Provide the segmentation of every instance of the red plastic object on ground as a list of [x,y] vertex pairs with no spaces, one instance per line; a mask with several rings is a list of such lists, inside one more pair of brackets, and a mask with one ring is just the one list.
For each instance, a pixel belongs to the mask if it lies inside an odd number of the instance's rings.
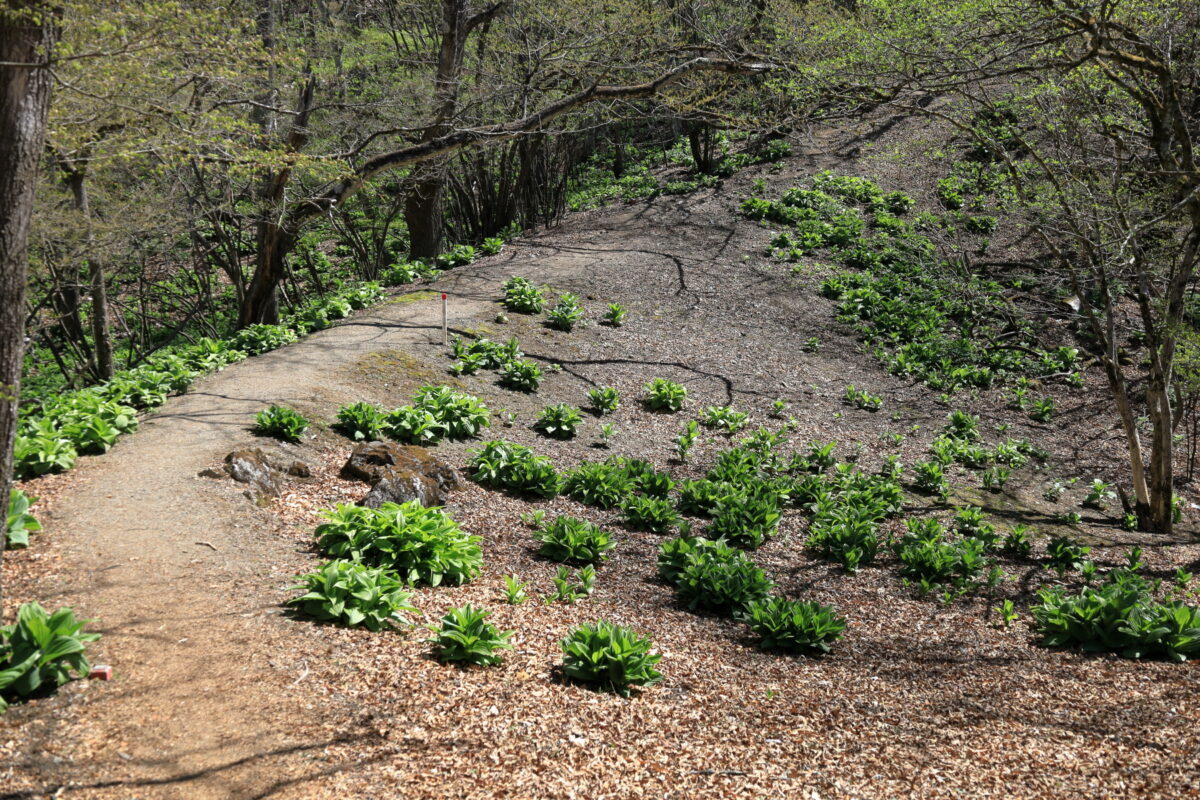
[[112,674],[112,667],[107,665],[94,665],[89,673],[88,678],[91,679],[106,681],[111,680]]

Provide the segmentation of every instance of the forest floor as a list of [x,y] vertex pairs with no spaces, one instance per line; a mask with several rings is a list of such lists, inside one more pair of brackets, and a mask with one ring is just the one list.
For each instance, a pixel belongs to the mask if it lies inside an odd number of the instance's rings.
[[[1049,470],[1022,470],[1002,495],[982,494],[960,473],[958,498],[984,502],[1001,527],[1022,520],[1049,532],[1054,510],[1078,505],[1078,488],[1056,508],[1040,498],[1048,481],[1072,476],[1114,478],[1119,474],[1120,440],[1094,368],[1083,389],[1054,389],[1061,412],[1048,426],[1007,409],[998,390],[939,403],[936,393],[888,375],[835,320],[812,271],[796,273],[762,255],[771,232],[738,217],[737,204],[759,176],[773,195],[825,167],[875,177],[888,189],[919,190],[901,161],[857,162],[852,131],[827,136],[777,170],[750,169],[712,190],[570,215],[565,222],[299,342],[210,375],[160,409],[104,457],[83,459],[76,471],[27,484],[46,530],[4,564],[11,608],[25,599],[73,606],[104,635],[90,652],[116,670],[112,682],[80,681],[0,715],[0,798],[605,798],[793,797],[798,798],[1174,798],[1200,795],[1200,672],[1197,667],[1040,648],[1026,621],[999,626],[993,606],[1008,597],[1026,610],[1036,588],[1057,578],[1034,560],[1004,563],[1013,578],[992,592],[946,605],[905,588],[887,558],[853,576],[803,551],[804,518],[789,511],[776,538],[753,554],[786,595],[833,603],[851,623],[845,638],[820,660],[764,654],[738,622],[687,612],[655,575],[656,536],[624,530],[615,516],[562,498],[530,503],[466,482],[446,510],[484,543],[485,571],[466,587],[420,589],[413,600],[427,623],[465,601],[488,607],[516,645],[499,667],[461,670],[432,659],[422,631],[372,633],[317,624],[284,610],[296,576],[319,563],[311,535],[322,507],[359,499],[366,489],[336,476],[352,445],[328,427],[339,406],[362,399],[395,408],[426,382],[456,383],[516,420],[487,434],[528,444],[563,468],[616,453],[649,459],[680,477],[700,477],[727,437],[706,436],[689,465],[672,464],[673,437],[704,406],[729,404],[752,413],[751,426],[781,427],[768,410],[782,396],[796,421],[791,446],[834,440],[868,469],[893,452],[907,465],[920,458],[951,408],[965,408],[1050,452]],[[558,677],[558,642],[572,626],[601,617],[649,633],[662,656],[663,682],[627,698],[591,692]],[[542,603],[556,565],[540,559],[520,514],[535,509],[580,515],[619,533],[592,596],[573,605]],[[449,293],[452,329],[500,338],[515,334],[529,357],[554,365],[536,396],[502,390],[491,373],[450,379],[436,291]],[[1151,575],[1200,567],[1200,548],[1188,529],[1169,540],[1121,532],[1114,515],[1090,512],[1073,532],[1093,543],[1092,557],[1104,568],[1122,563],[1131,544],[1142,544]],[[281,498],[261,506],[241,496],[242,485],[197,476],[231,451],[254,445],[310,463],[314,477],[291,482]],[[496,323],[500,283],[513,274],[583,296],[591,325],[568,335],[517,314]],[[545,440],[529,428],[540,408],[556,401],[585,406],[587,388],[614,385],[623,397],[609,450],[596,448],[599,420],[589,417],[574,441]],[[252,415],[271,403],[289,404],[320,424],[297,446],[253,437]],[[688,414],[658,415],[640,409],[641,386],[655,376],[682,382],[690,391]],[[841,403],[848,383],[883,396],[884,410],[874,414]],[[514,607],[502,603],[503,575],[532,581],[534,600]],[[607,301],[629,306],[627,326],[615,329],[594,324]],[[439,444],[436,453],[462,468],[473,443]],[[886,431],[908,434],[902,445],[885,444]],[[799,347],[812,336],[822,344],[814,353]],[[884,147],[891,127],[870,134]]]

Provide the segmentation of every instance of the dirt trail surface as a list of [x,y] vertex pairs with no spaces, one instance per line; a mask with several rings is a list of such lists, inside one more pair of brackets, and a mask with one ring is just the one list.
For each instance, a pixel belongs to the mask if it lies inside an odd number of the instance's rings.
[[[18,592],[99,619],[95,661],[116,667],[113,683],[72,683],[51,697],[13,707],[0,721],[0,798],[741,797],[1175,797],[1196,795],[1196,668],[1034,648],[1027,629],[999,629],[985,598],[944,606],[904,589],[890,567],[848,575],[803,553],[800,517],[787,515],[776,539],[753,554],[786,595],[836,603],[853,627],[824,660],[760,654],[744,628],[729,620],[688,613],[653,576],[658,537],[622,529],[615,512],[598,512],[563,498],[531,504],[469,484],[447,506],[466,531],[484,536],[485,572],[468,586],[422,590],[414,601],[429,622],[463,601],[490,607],[498,627],[517,630],[503,666],[460,671],[434,662],[418,634],[373,634],[318,625],[280,611],[293,576],[318,562],[310,544],[316,509],[364,491],[336,478],[348,442],[320,428],[301,445],[269,448],[313,464],[314,473],[264,510],[239,495],[242,486],[196,476],[236,448],[262,444],[248,432],[255,411],[280,402],[328,423],[339,405],[360,399],[398,407],[429,380],[460,385],[519,420],[490,434],[533,445],[563,469],[607,454],[593,447],[598,419],[575,442],[548,441],[528,429],[538,408],[557,401],[584,406],[587,387],[612,384],[622,391],[613,451],[668,464],[684,417],[646,413],[635,400],[650,377],[680,380],[691,392],[691,411],[732,402],[766,425],[774,397],[791,402],[796,443],[837,440],[871,469],[885,451],[915,462],[947,413],[928,391],[887,375],[836,325],[812,278],[761,258],[769,232],[736,219],[736,206],[756,174],[739,175],[717,191],[574,215],[559,229],[513,243],[500,255],[451,272],[429,289],[451,293],[451,326],[497,337],[517,335],[530,357],[559,365],[534,397],[497,389],[494,374],[449,378],[436,294],[404,295],[298,343],[210,375],[145,421],[140,431],[61,480],[36,547],[14,557],[14,569],[39,577]],[[585,603],[501,605],[501,577],[516,572],[544,593],[556,566],[536,558],[519,514],[532,508],[583,516],[619,533],[620,544]],[[572,626],[600,617],[648,631],[663,656],[664,683],[630,700],[564,683],[554,671],[558,639]],[[1105,475],[1117,441],[1111,427],[1094,423],[1104,395],[1095,383],[1067,395],[1055,426],[1035,426],[989,394],[970,408],[1047,448],[1075,474]],[[512,273],[583,295],[593,323],[607,301],[630,306],[629,326],[558,333],[516,314],[507,325],[493,323],[500,283]],[[1048,510],[1032,507],[1042,478],[1029,474],[994,513],[1048,525]],[[1182,545],[1145,554],[1155,575],[1198,561],[1200,548]],[[776,192],[832,161],[817,157],[762,175]],[[851,382],[884,397],[886,414],[851,410],[840,399]],[[1049,573],[1025,563],[1003,591],[1028,595]],[[671,467],[676,478],[699,477],[723,438],[700,445],[695,465]],[[1124,550],[1098,544],[1093,555],[1105,568],[1123,562]],[[438,453],[460,467],[471,443],[443,444]],[[910,432],[904,444],[882,451],[880,431]],[[898,174],[885,187],[911,189],[910,177]],[[818,335],[819,352],[802,352],[798,344]]]

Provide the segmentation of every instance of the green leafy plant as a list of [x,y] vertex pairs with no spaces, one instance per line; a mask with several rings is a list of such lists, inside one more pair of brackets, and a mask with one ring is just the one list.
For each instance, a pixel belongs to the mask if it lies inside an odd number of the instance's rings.
[[873,412],[879,410],[882,406],[882,398],[876,395],[872,395],[866,391],[857,389],[853,384],[846,387],[844,398],[846,403],[857,408]]
[[440,627],[430,626],[435,635],[427,640],[434,645],[437,657],[442,662],[465,663],[480,666],[491,666],[501,663],[502,657],[497,651],[513,647],[507,641],[514,631],[501,631],[486,619],[491,613],[468,604],[461,607],[451,608],[442,619]]
[[1040,422],[1049,422],[1056,410],[1056,406],[1055,401],[1048,397],[1033,401],[1032,405],[1032,409],[1029,414],[1030,419]]
[[944,498],[948,494],[949,486],[945,476],[944,465],[938,461],[914,462],[915,484],[921,491]]
[[577,428],[582,422],[582,418],[579,408],[561,403],[545,407],[533,425],[534,429],[549,437],[561,439],[573,438],[576,434]]
[[503,284],[504,297],[502,301],[507,310],[520,313],[531,314],[541,313],[544,307],[545,300],[543,292],[539,287],[522,277],[514,276]]
[[376,440],[381,437],[384,419],[384,414],[377,406],[364,402],[358,402],[353,404],[340,408],[337,414],[337,427],[348,436],[356,441],[367,441]]
[[425,385],[418,390],[414,397],[414,408],[428,412],[433,416],[447,439],[458,440],[473,437],[481,432],[483,428],[490,426],[490,411],[477,397],[446,386]]
[[750,602],[740,617],[760,639],[761,649],[813,655],[828,653],[833,642],[841,638],[847,622],[837,614],[835,608],[810,601],[787,600],[781,597],[772,597]]
[[324,513],[327,521],[316,528],[319,549],[333,557],[349,559],[393,570],[406,583],[423,583],[431,586],[464,584],[477,576],[482,567],[482,554],[479,537],[468,535],[440,508],[427,508],[415,500],[401,504],[385,503],[376,509],[342,505]]
[[590,564],[581,568],[577,575],[573,575],[568,567],[560,567],[552,579],[554,590],[546,599],[546,603],[561,602],[572,604],[578,600],[591,595],[594,590],[596,578],[594,566]]
[[1091,548],[1083,545],[1065,536],[1054,536],[1047,544],[1047,563],[1061,575],[1068,571],[1079,570]]
[[1006,536],[1001,546],[1001,551],[1008,555],[1027,559],[1032,552],[1033,546],[1028,526],[1021,524],[1013,525],[1011,530]]
[[22,491],[14,488],[10,491],[5,532],[7,547],[14,549],[29,547],[29,534],[43,529],[40,523],[33,515],[28,513],[30,506],[37,500],[28,496]]
[[612,327],[621,327],[627,315],[627,310],[623,305],[616,303],[611,303],[607,305],[607,309],[601,320],[603,323]]
[[56,435],[18,435],[15,440],[13,457],[14,467],[14,474],[17,479],[26,479],[69,470],[74,466],[77,456],[77,451],[68,441]]
[[[682,555],[677,567],[668,568],[679,597],[689,609],[728,613],[740,611],[753,601],[767,598],[775,584],[741,551],[720,540],[709,545],[694,547]],[[664,571],[660,555],[660,574]]]
[[946,424],[943,430],[944,435],[960,441],[973,441],[979,438],[979,418],[961,410],[954,410],[948,415]]
[[254,324],[241,329],[231,340],[231,345],[249,355],[257,355],[280,347],[298,340],[296,333],[289,328],[281,325]]
[[685,426],[681,432],[675,439],[677,457],[682,464],[687,462],[691,451],[699,437],[699,424],[694,420],[690,420]]
[[1076,593],[1069,592],[1063,587],[1044,589],[1038,592],[1040,602],[1031,608],[1036,628],[1042,636],[1040,644],[1050,647],[1074,646],[1090,652],[1114,651],[1128,658],[1162,657],[1181,662],[1200,653],[1200,608],[1177,601],[1161,602],[1154,599],[1149,582],[1132,572],[1119,569],[1111,571],[1100,587],[1085,587]]
[[647,408],[653,411],[663,411],[671,413],[676,413],[681,409],[687,397],[687,389],[681,385],[661,378],[656,378],[644,386],[645,393],[644,402]]
[[504,590],[503,588],[505,602],[511,605],[519,605],[524,603],[528,598],[529,581],[522,581],[515,575],[509,575],[504,577]]
[[313,572],[300,577],[301,584],[293,588],[304,590],[305,594],[288,602],[299,606],[304,613],[317,619],[333,621],[346,626],[362,626],[372,631],[406,621],[404,613],[418,613],[410,602],[411,592],[405,590],[403,582],[390,569],[370,567],[360,562],[348,560],[334,560],[326,563]]
[[529,393],[536,392],[542,379],[542,371],[533,361],[518,359],[504,364],[500,371],[500,384],[505,387]]
[[619,393],[617,389],[613,387],[598,387],[588,391],[588,398],[597,414],[604,415],[616,411],[619,406]]
[[673,504],[665,498],[652,496],[636,495],[626,500],[621,506],[623,519],[632,528],[662,535],[668,533],[680,523],[681,519]]
[[702,421],[705,426],[713,428],[719,428],[731,433],[738,431],[746,425],[749,415],[745,412],[734,411],[731,406],[715,407],[710,406],[705,409],[702,415]]
[[562,491],[577,501],[604,509],[610,509],[619,506],[633,490],[633,481],[626,471],[615,464],[583,462],[576,469],[565,474],[563,478]]
[[561,295],[556,305],[547,312],[547,326],[566,332],[571,332],[583,318],[584,310],[577,295],[567,293]]
[[810,527],[806,546],[827,559],[840,563],[848,572],[855,573],[861,567],[873,562],[881,544],[877,534],[877,511],[866,505],[860,505],[842,498],[834,498],[818,507]]
[[503,238],[498,236],[484,238],[479,247],[480,252],[484,255],[495,255],[501,252],[505,243]]
[[1115,499],[1116,495],[1112,490],[1112,486],[1098,479],[1094,479],[1090,485],[1088,493],[1082,502],[1082,507],[1093,508],[1099,510],[1103,510],[1109,501]]
[[571,631],[560,644],[564,654],[562,667],[565,674],[571,679],[628,696],[631,686],[649,686],[661,681],[662,675],[654,667],[662,657],[651,652],[652,642],[628,628],[604,621],[599,621],[593,624],[585,624]]
[[32,602],[19,606],[15,623],[0,627],[0,713],[6,710],[11,699],[30,696],[45,686],[56,688],[70,681],[72,673],[85,677],[91,669],[85,653],[86,645],[100,638],[99,634],[81,632],[88,621],[76,620],[72,608],[63,608],[51,614],[38,603]]
[[610,534],[592,523],[572,517],[563,515],[556,518],[535,534],[535,538],[541,543],[539,554],[555,561],[573,564],[594,564],[608,559],[607,552],[616,546]]
[[472,471],[473,479],[484,485],[547,498],[557,496],[561,479],[548,458],[534,454],[528,447],[503,440],[488,441],[479,451],[473,451],[473,456],[468,465]]
[[258,433],[290,442],[299,442],[301,436],[310,424],[305,418],[293,409],[276,405],[272,405],[256,415],[256,422],[255,429]]
[[751,493],[735,492],[718,498],[712,511],[713,519],[711,534],[714,538],[723,538],[736,546],[751,549],[759,547],[770,537],[774,535],[781,518],[778,495],[768,490],[764,492]]
[[600,439],[599,446],[608,449],[610,441],[616,433],[616,429],[614,425],[610,423],[602,423],[599,428],[599,435]]

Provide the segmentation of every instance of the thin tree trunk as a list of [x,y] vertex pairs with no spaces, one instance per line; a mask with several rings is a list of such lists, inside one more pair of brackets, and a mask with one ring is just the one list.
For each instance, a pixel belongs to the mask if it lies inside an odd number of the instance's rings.
[[[20,385],[24,348],[24,321],[28,239],[39,158],[43,147],[51,88],[48,58],[56,36],[50,11],[40,3],[11,2],[0,13],[0,62],[7,66],[0,66],[0,500],[6,511],[13,475],[12,451],[17,428]],[[6,536],[0,534],[0,558],[2,562]],[[3,607],[3,582],[0,576],[0,611]]]

